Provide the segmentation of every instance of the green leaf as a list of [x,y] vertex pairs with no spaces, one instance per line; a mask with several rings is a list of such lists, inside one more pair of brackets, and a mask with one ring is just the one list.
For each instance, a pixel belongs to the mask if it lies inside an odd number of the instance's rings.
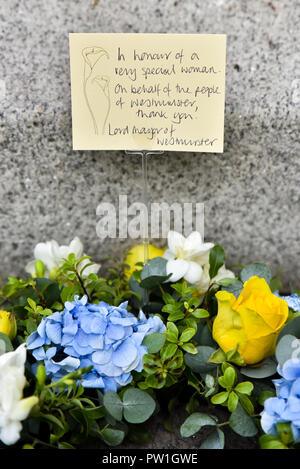
[[226,361],[227,358],[225,353],[220,347],[218,350],[214,350],[214,351],[209,358],[208,362],[211,363],[220,364]]
[[244,437],[252,437],[257,434],[258,430],[252,418],[248,415],[240,404],[238,404],[236,409],[232,413],[229,420],[229,424],[232,429],[238,434]]
[[203,413],[197,412],[189,416],[181,426],[180,431],[182,437],[187,438],[193,435],[199,431],[203,426],[216,426],[216,422],[215,418]]
[[173,357],[175,354],[177,350],[178,346],[175,344],[170,343],[165,346],[164,347],[161,351],[160,354],[163,361],[165,361]]
[[238,393],[239,399],[241,404],[245,410],[249,415],[252,415],[254,412],[254,408],[252,403],[250,399],[244,394],[242,394]]
[[250,395],[252,392],[254,387],[252,383],[248,381],[246,381],[244,382],[238,383],[236,387],[235,386],[235,391],[243,394]]
[[186,328],[182,333],[179,340],[182,342],[189,342],[191,338],[195,335],[196,331],[195,329],[191,328]]
[[237,281],[225,287],[222,287],[222,291],[226,291],[233,294],[236,298],[238,297],[243,289],[244,286],[242,282],[238,280]]
[[269,358],[261,362],[260,366],[250,367],[244,367],[240,370],[242,374],[248,377],[252,378],[261,379],[272,376],[276,373],[277,369],[277,363],[271,358]]
[[123,404],[117,393],[113,391],[108,391],[104,396],[103,400],[103,404],[105,408],[117,421],[122,421]]
[[211,401],[214,404],[222,404],[227,400],[229,396],[229,392],[225,391],[227,392],[221,392],[212,396]]
[[125,436],[125,432],[121,430],[110,428],[106,428],[101,431],[101,435],[105,443],[110,446],[117,446],[121,444]]
[[238,404],[238,398],[237,394],[233,391],[231,391],[229,395],[227,406],[229,411],[232,412],[234,412],[235,411]]
[[268,284],[270,284],[272,277],[272,273],[270,269],[264,264],[260,263],[253,263],[245,266],[242,270],[240,274],[241,281],[245,283],[248,279],[254,276],[261,277],[259,278],[264,278]]
[[192,343],[186,343],[181,346],[181,347],[184,351],[190,354],[194,354],[194,355],[198,353],[198,351],[194,344]]
[[14,349],[10,340],[8,336],[5,334],[1,332],[0,333],[0,355],[7,352],[13,351]]
[[280,331],[277,341],[278,344],[279,342],[283,336],[287,335],[287,334],[295,336],[296,338],[300,338],[300,316],[296,316],[296,317],[286,324],[284,328]]
[[220,267],[224,265],[226,260],[226,255],[224,250],[221,245],[215,245],[210,252],[209,258],[209,262],[210,266],[209,273],[211,279],[215,277],[216,276],[218,272]]
[[223,376],[226,386],[224,387],[233,387],[234,384],[236,379],[236,373],[233,367],[232,366],[228,366],[230,367],[227,367]]
[[142,288],[151,289],[164,282],[169,276],[167,275],[166,268],[167,260],[161,257],[157,257],[148,261],[148,262],[144,267],[141,273],[141,280],[140,285]]
[[167,333],[166,331],[167,340],[174,343],[177,343],[178,339],[178,334],[179,334],[178,330],[176,326],[173,322],[167,322]]
[[221,286],[226,287],[235,283],[238,282],[238,279],[234,278],[225,278],[218,280],[216,283]]
[[187,366],[197,373],[203,373],[210,372],[215,369],[217,365],[213,363],[208,363],[209,358],[215,350],[209,346],[196,346],[198,354],[185,354],[184,359]]
[[220,450],[224,448],[225,439],[224,437],[224,433],[218,428],[216,428],[206,439],[202,444],[201,443],[200,449],[207,449]]
[[143,341],[143,345],[147,347],[148,353],[150,353],[150,354],[159,352],[164,345],[166,340],[166,335],[161,333],[153,333],[146,336]]
[[147,393],[139,389],[127,389],[123,396],[124,418],[130,423],[134,423],[136,424],[146,422],[153,413],[155,409],[156,404],[153,398]]
[[258,401],[261,406],[264,406],[264,403],[268,398],[275,397],[275,395],[276,395],[274,391],[270,391],[266,390],[265,391],[261,391],[260,395],[259,393],[259,397]]
[[277,449],[288,449],[288,447],[283,444],[277,436],[271,435],[265,434],[267,435],[262,435],[259,439],[259,441],[261,449],[268,449],[272,450]]
[[202,308],[197,308],[199,309],[195,309],[192,313],[192,317],[193,316],[198,319],[206,318],[210,315],[208,311]]
[[289,359],[293,357],[295,358],[299,358],[300,350],[300,340],[295,337],[295,336],[288,334],[286,336],[285,334],[277,344],[275,355],[278,362],[281,367],[282,367],[285,362]]

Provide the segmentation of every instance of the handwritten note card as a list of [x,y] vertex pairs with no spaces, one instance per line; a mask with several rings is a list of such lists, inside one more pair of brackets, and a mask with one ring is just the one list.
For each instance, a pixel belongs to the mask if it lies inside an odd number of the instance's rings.
[[205,152],[223,152],[226,50],[226,35],[144,34],[70,34],[71,81],[72,87],[73,146],[74,150],[98,150],[102,149],[190,151]]

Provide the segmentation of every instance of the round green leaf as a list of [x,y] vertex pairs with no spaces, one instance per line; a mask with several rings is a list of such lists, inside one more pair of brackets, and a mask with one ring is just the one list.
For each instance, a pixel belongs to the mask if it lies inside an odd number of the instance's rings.
[[209,372],[217,367],[217,364],[211,363],[206,363],[212,354],[216,350],[209,346],[196,346],[198,354],[185,354],[184,358],[185,364],[195,372],[202,373]]
[[278,341],[285,335],[289,334],[294,336],[298,338],[300,338],[300,316],[296,316],[296,317],[286,324],[287,325],[283,328],[279,334],[278,338],[277,342]]
[[240,274],[241,281],[245,283],[248,279],[254,276],[260,277],[265,279],[268,284],[271,282],[272,277],[272,273],[270,269],[264,264],[260,263],[253,263],[245,266],[242,270]]
[[229,393],[227,392],[221,392],[217,394],[216,393],[213,397],[212,395],[211,402],[214,404],[222,404],[228,399]]
[[257,367],[242,367],[240,371],[244,375],[251,378],[262,379],[268,377],[269,377],[275,374],[277,370],[277,365],[276,361],[271,358],[268,358],[261,363],[261,366]]
[[236,298],[238,297],[243,289],[243,284],[241,281],[237,280],[237,281],[225,287],[222,287],[222,291],[226,291],[233,294]]
[[143,341],[143,345],[147,347],[149,353],[151,354],[156,353],[161,350],[161,349],[164,345],[166,340],[166,335],[161,333],[153,333],[146,336]]
[[104,396],[103,400],[103,404],[105,408],[116,420],[121,421],[122,419],[123,405],[121,400],[117,394],[113,391],[108,391]]
[[127,389],[124,394],[123,399],[124,418],[130,423],[142,423],[149,419],[149,417],[153,414],[156,405],[154,399],[150,395],[143,391],[138,389]]
[[218,428],[216,428],[201,445],[199,449],[208,449],[219,450],[224,448],[225,439],[224,437],[224,433]]
[[[293,356],[296,358],[295,356],[296,354],[299,356],[300,351],[300,340],[298,339],[293,335],[287,334],[282,337],[277,344],[275,355],[278,362],[281,367],[284,363]],[[297,351],[298,349],[299,353],[297,354]]]
[[125,432],[121,430],[109,428],[107,428],[101,431],[101,435],[105,443],[110,446],[117,446],[121,444],[125,436]]
[[231,415],[229,420],[229,424],[232,429],[238,434],[244,437],[251,437],[257,434],[258,430],[253,420],[246,412],[240,404],[238,404],[236,409]]
[[0,356],[2,351],[2,353],[13,351],[14,349],[10,340],[8,336],[5,334],[1,332],[0,333]]
[[181,426],[180,430],[181,436],[186,438],[191,436],[198,432],[203,426],[215,426],[216,422],[214,418],[209,416],[209,415],[198,412],[197,412],[190,415]]
[[254,387],[252,383],[248,381],[246,381],[238,384],[237,385],[235,388],[235,391],[244,394],[250,395]]
[[161,283],[165,281],[168,277],[166,269],[167,260],[161,257],[157,257],[148,261],[148,262],[144,267],[141,273],[141,280],[140,285],[142,288],[151,289]]

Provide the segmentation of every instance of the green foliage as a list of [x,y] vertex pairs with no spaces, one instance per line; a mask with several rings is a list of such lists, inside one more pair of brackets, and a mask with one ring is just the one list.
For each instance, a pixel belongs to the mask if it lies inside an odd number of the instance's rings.
[[147,393],[139,389],[128,388],[124,393],[121,400],[118,394],[112,391],[107,392],[104,397],[103,404],[105,408],[116,420],[121,421],[123,416],[127,422],[137,424],[145,422],[153,413],[155,409],[155,400]]
[[237,383],[237,374],[235,368],[231,365],[225,362],[222,365],[223,375],[218,378],[218,382],[220,386],[226,390],[213,395],[211,398],[211,402],[214,404],[220,404],[226,406],[231,413],[236,410],[239,402],[249,414],[252,414],[254,410],[252,403],[248,397],[252,392],[254,387],[252,383],[248,381],[244,382]]

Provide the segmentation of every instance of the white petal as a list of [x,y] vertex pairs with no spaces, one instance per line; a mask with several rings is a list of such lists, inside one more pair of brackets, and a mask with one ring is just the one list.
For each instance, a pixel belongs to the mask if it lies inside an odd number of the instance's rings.
[[20,437],[20,433],[22,429],[22,424],[18,421],[10,421],[5,427],[1,428],[0,435],[0,439],[4,444],[8,445],[12,445],[16,443],[19,439]]
[[210,285],[209,267],[209,264],[205,264],[203,268],[203,272],[201,277],[199,281],[196,285],[197,292],[201,295],[207,292],[208,289]]
[[168,260],[174,259],[174,254],[170,249],[166,249],[162,257]]
[[25,271],[28,273],[32,275],[33,274],[35,274],[35,266],[36,260],[34,260],[30,261],[27,265],[26,264]]
[[220,267],[217,274],[214,278],[213,281],[216,282],[225,278],[235,278],[235,274],[231,271],[227,269],[226,269],[225,265],[224,265]]
[[20,420],[18,421],[24,420],[27,418],[33,406],[38,403],[38,397],[36,396],[30,396],[19,401],[14,407],[12,412],[10,416],[13,420]]
[[0,356],[0,371],[5,366],[21,368],[23,369],[26,359],[26,345],[27,344],[23,343],[14,351],[8,352]]
[[202,238],[200,233],[196,231],[193,231],[186,239],[184,243],[184,251],[193,251],[198,249],[203,243]]
[[56,241],[52,240],[53,241],[48,241],[45,243],[38,243],[35,248],[34,251],[34,256],[36,260],[41,260],[49,271],[53,268],[56,267],[56,262],[54,252],[57,244]]
[[168,236],[168,244],[169,250],[175,254],[176,256],[176,252],[178,248],[183,248],[185,240],[185,237],[181,234],[177,232],[173,231],[169,231]]
[[182,278],[185,274],[190,264],[186,261],[181,259],[176,259],[174,260],[169,260],[167,263],[166,267],[167,275],[172,274],[170,278],[167,279],[168,282],[176,282]]
[[192,284],[196,283],[197,282],[200,280],[203,272],[203,270],[201,266],[195,262],[189,262],[188,265],[189,263],[188,269],[184,276],[185,280]]
[[76,258],[77,259],[83,256],[83,245],[79,238],[80,237],[75,237],[71,242],[69,246],[70,253],[74,253]]

